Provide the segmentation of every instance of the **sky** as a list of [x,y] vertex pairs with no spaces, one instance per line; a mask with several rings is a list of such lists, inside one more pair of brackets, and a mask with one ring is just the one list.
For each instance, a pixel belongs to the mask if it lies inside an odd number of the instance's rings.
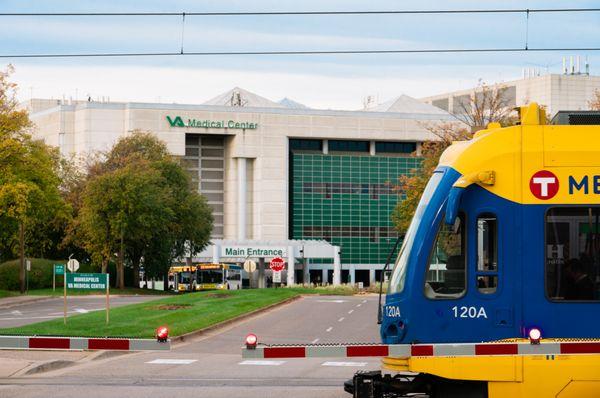
[[[276,56],[204,56],[38,59],[0,58],[0,69],[10,62],[16,69],[13,79],[20,87],[19,98],[109,98],[113,101],[200,103],[237,86],[276,101],[286,97],[315,108],[332,109],[361,109],[365,96],[374,96],[380,103],[404,93],[417,98],[475,86],[479,80],[491,83],[521,78],[523,68],[534,68],[541,73],[561,73],[562,56],[580,56],[589,61],[591,74],[600,74],[600,52],[485,53]],[[468,14],[412,15],[269,16],[186,16],[183,34],[184,51],[341,50],[524,47],[527,26],[525,14]],[[122,16],[50,17],[0,17],[0,55],[46,53],[151,52],[180,51],[182,40],[182,16],[126,17]],[[308,11],[454,9],[575,8],[598,7],[598,1],[447,1],[431,0],[409,1],[308,0],[202,1],[112,0],[44,1],[0,0],[0,13],[21,12],[154,12],[253,11]],[[600,47],[600,12],[583,13],[533,13],[529,15],[528,47]]]

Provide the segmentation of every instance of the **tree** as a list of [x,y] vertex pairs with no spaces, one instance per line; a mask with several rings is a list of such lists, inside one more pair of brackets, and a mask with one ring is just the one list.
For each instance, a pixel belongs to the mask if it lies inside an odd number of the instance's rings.
[[485,127],[490,123],[497,122],[504,126],[513,125],[517,119],[511,113],[512,109],[508,105],[508,99],[505,92],[506,88],[493,88],[480,81],[474,93],[459,101],[461,111],[455,115],[459,123],[445,123],[426,126],[427,130],[435,135],[437,139],[423,142],[421,146],[421,154],[422,160],[421,167],[412,171],[410,175],[401,176],[396,187],[397,192],[402,196],[391,214],[392,221],[398,231],[402,232],[406,231],[426,185],[439,162],[439,158],[445,149],[455,141],[463,141],[472,138],[473,133]]
[[127,262],[133,269],[134,286],[139,286],[139,268],[143,261],[146,273],[153,276],[166,275],[172,259],[184,255],[188,249],[201,250],[208,242],[212,228],[212,212],[205,199],[190,186],[189,178],[178,162],[169,155],[166,145],[150,133],[135,132],[118,141],[102,160],[91,165],[79,216],[76,221],[84,232],[81,244],[91,253],[94,261],[102,261],[103,269],[116,252],[118,276],[117,287],[124,287],[124,268]]
[[598,90],[595,90],[592,98],[589,102],[588,100],[588,105],[591,110],[600,110],[600,90],[596,89]]
[[411,175],[404,175],[399,178],[399,182],[396,187],[396,191],[403,196],[394,209],[391,216],[394,224],[397,230],[403,232],[407,230],[415,210],[419,202],[426,185],[437,166],[441,155],[445,149],[455,141],[460,141],[468,139],[472,136],[471,132],[464,126],[453,123],[444,123],[444,124],[428,126],[428,130],[435,135],[438,139],[423,142],[421,146],[421,154],[422,160],[420,168],[412,171]]
[[502,125],[509,125],[514,124],[515,120],[512,114],[512,108],[510,105],[510,98],[506,95],[507,87],[495,86],[491,87],[481,80],[479,82],[473,93],[467,96],[454,97],[454,101],[458,101],[458,107],[460,110],[454,115],[458,120],[468,126],[474,131],[484,128],[491,122],[498,122]]
[[26,245],[30,254],[43,253],[56,243],[51,234],[55,226],[67,220],[69,216],[68,208],[63,201],[58,188],[60,181],[58,174],[60,156],[57,151],[40,141],[35,140],[27,133],[31,125],[26,111],[18,109],[16,97],[16,85],[8,80],[13,69],[10,65],[4,72],[0,72],[0,254],[3,260],[17,255],[20,259],[20,286],[22,293],[25,288],[25,259]]

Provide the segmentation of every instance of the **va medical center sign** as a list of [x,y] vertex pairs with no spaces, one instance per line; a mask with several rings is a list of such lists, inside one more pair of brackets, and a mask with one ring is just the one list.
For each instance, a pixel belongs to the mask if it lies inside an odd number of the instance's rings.
[[257,246],[221,246],[221,257],[237,257],[264,258],[283,257],[287,256],[287,247]]
[[224,120],[217,120],[201,119],[189,118],[185,121],[181,116],[165,116],[170,126],[170,127],[191,128],[198,128],[237,129],[255,129],[258,127],[258,123],[244,121]]

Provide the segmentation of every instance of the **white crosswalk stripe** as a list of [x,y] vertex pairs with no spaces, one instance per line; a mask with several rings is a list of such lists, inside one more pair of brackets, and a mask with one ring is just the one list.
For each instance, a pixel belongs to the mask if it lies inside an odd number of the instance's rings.
[[155,359],[155,360],[147,362],[145,363],[150,364],[164,364],[181,365],[185,365],[193,363],[197,361],[198,360],[192,359]]
[[247,365],[266,366],[279,366],[285,363],[285,361],[278,361],[258,360],[247,360],[237,363],[240,365]]
[[325,362],[320,366],[339,367],[363,367],[367,365],[367,363],[365,362],[343,362],[327,361],[329,362]]

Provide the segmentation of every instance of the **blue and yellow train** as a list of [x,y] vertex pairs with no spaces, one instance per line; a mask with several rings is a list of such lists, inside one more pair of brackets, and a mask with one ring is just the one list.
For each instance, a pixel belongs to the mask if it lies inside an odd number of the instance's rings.
[[[382,340],[387,343],[433,343],[486,341],[527,336],[530,329],[538,328],[546,338],[591,338],[600,336],[600,125],[564,125],[546,124],[544,111],[533,104],[521,109],[521,125],[505,128],[493,124],[475,134],[471,141],[453,143],[442,155],[439,165],[428,184],[406,235],[391,276],[381,330]],[[570,114],[571,123],[583,122],[592,123],[593,114]]]

